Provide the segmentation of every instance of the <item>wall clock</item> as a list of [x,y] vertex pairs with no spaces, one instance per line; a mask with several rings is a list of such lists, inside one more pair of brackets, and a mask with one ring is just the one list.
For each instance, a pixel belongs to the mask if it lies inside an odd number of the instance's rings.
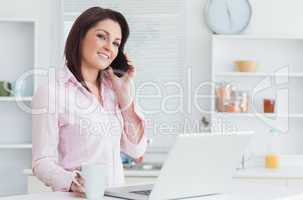
[[241,33],[248,25],[251,19],[252,15],[252,9],[251,5],[248,0],[207,0],[205,8],[205,16],[206,22],[211,31],[216,34],[234,34]]

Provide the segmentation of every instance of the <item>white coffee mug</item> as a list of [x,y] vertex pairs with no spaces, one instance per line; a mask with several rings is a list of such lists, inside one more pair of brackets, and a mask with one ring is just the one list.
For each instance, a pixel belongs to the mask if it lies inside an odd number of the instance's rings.
[[77,170],[73,171],[73,182],[78,185],[80,185],[80,183],[76,180],[75,176],[80,175],[84,180],[84,185],[86,198],[89,200],[102,200],[103,198],[106,185],[108,170],[108,165],[104,164],[82,164],[81,167],[81,171]]

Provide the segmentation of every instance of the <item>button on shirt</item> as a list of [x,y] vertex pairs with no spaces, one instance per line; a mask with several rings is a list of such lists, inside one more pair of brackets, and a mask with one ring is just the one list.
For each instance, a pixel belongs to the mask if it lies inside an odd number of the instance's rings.
[[[76,79],[66,66],[56,71],[54,78],[49,80],[48,85],[39,87],[33,98],[32,105],[33,110],[32,121],[33,158],[32,163],[33,173],[48,186],[50,186],[56,191],[69,191],[72,181],[72,171],[80,167],[82,163],[106,163],[108,166],[107,186],[116,186],[124,183],[123,167],[120,156],[120,151],[124,152],[133,158],[137,158],[143,155],[147,144],[145,135],[143,135],[137,145],[130,141],[128,136],[133,134],[124,126],[124,122],[114,91],[112,90],[110,82],[103,77],[101,83],[101,90],[102,106],[99,102],[96,97],[84,88]],[[144,121],[134,102],[132,102],[133,109],[136,115],[140,120],[141,126],[144,132]]]

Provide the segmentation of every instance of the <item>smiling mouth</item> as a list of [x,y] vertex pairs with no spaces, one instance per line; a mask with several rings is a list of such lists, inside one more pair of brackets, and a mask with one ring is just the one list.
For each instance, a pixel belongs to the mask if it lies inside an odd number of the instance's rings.
[[105,59],[109,59],[109,56],[103,53],[99,52],[98,51],[97,55],[102,58]]

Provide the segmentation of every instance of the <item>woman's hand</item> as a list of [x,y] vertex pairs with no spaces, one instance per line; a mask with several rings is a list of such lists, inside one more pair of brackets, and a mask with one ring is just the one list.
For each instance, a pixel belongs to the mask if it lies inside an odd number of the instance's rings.
[[105,76],[108,77],[112,84],[113,89],[115,92],[118,98],[118,102],[120,107],[122,111],[126,109],[132,103],[134,95],[133,78],[135,75],[135,68],[133,63],[129,56],[125,52],[125,56],[127,60],[129,67],[128,71],[121,77],[120,78],[114,74],[113,70],[110,66],[106,72],[105,70]]
[[85,195],[84,183],[84,179],[78,174],[77,175],[75,178],[76,182],[73,181],[71,185],[70,191],[73,192],[77,193],[79,195],[84,197]]
[[134,160],[136,164],[140,164],[143,163],[144,157],[142,156],[136,159],[134,159]]

